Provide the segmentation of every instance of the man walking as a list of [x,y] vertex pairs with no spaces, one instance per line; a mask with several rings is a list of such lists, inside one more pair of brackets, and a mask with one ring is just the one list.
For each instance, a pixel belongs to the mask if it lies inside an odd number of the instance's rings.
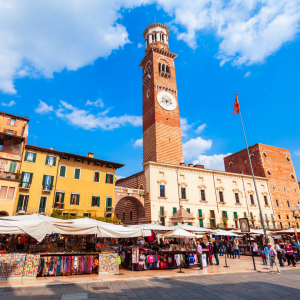
[[199,241],[197,241],[196,254],[197,254],[198,262],[199,266],[200,264],[200,270],[203,270],[203,266],[202,255],[202,246],[201,246]]
[[277,269],[277,273],[280,273],[280,271],[277,261],[277,253],[275,249],[273,248],[271,243],[268,243],[269,253],[270,268],[270,272],[273,272],[273,264],[275,263]]
[[282,242],[278,242],[275,247],[276,251],[278,254],[279,261],[280,265],[280,267],[284,267],[283,260],[284,250],[280,247],[280,243]]
[[239,246],[239,242],[235,237],[234,242],[234,258],[236,258],[237,256],[238,253],[238,258],[240,259]]

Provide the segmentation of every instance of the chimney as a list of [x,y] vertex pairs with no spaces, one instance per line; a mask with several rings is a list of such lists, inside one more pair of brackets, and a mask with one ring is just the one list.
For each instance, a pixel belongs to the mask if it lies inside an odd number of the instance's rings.
[[204,169],[204,165],[199,165],[197,164],[192,167],[203,169]]
[[94,158],[94,153],[90,152],[88,152],[88,157],[93,158]]
[[188,164],[188,167],[193,167],[193,164]]
[[54,150],[54,147],[50,147],[50,150]]

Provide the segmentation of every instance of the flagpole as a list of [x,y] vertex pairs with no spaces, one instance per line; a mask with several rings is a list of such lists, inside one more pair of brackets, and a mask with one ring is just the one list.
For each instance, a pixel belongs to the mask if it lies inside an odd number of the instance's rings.
[[249,161],[251,170],[254,183],[255,190],[257,198],[257,200],[259,208],[261,221],[262,223],[265,240],[266,243],[268,243],[268,239],[267,237],[265,225],[262,212],[261,205],[259,199],[256,183],[254,174],[252,164],[250,155],[248,147],[248,145],[245,132],[243,123],[240,109],[239,112],[239,113],[243,130],[246,145]]

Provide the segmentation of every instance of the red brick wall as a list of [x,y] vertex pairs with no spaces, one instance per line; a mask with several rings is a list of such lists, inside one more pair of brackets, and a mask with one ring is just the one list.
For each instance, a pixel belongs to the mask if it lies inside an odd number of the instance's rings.
[[146,187],[146,179],[144,173],[144,171],[138,173],[125,178],[120,179],[116,181],[115,186],[125,187],[135,189],[145,189]]
[[[293,165],[289,150],[261,144],[257,144],[250,147],[249,148],[250,155],[254,155],[252,162],[255,175],[269,178],[269,187],[275,214],[277,221],[277,227],[280,228],[280,221],[284,227],[292,224],[296,224],[289,207],[296,208],[296,204],[300,201],[299,187]],[[224,158],[225,169],[227,172],[242,173],[251,175],[249,161],[246,148],[245,149]],[[290,174],[293,174],[294,178],[293,180]],[[289,200],[290,207],[287,205]],[[279,208],[277,205],[277,200],[278,200]],[[230,163],[232,163],[232,167],[230,167]],[[270,176],[268,173],[270,170]]]

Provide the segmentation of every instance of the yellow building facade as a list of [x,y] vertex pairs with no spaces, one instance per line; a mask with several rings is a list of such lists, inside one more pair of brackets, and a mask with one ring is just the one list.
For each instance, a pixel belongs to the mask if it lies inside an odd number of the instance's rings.
[[26,145],[23,157],[23,161],[21,169],[21,181],[14,209],[15,213],[43,213],[50,216],[54,209],[61,210],[63,214],[67,214],[80,217],[84,216],[91,217],[111,217],[113,213],[112,209],[114,202],[115,170],[123,166],[122,164],[106,161],[94,158],[92,152],[87,156],[83,156],[35,146]]

